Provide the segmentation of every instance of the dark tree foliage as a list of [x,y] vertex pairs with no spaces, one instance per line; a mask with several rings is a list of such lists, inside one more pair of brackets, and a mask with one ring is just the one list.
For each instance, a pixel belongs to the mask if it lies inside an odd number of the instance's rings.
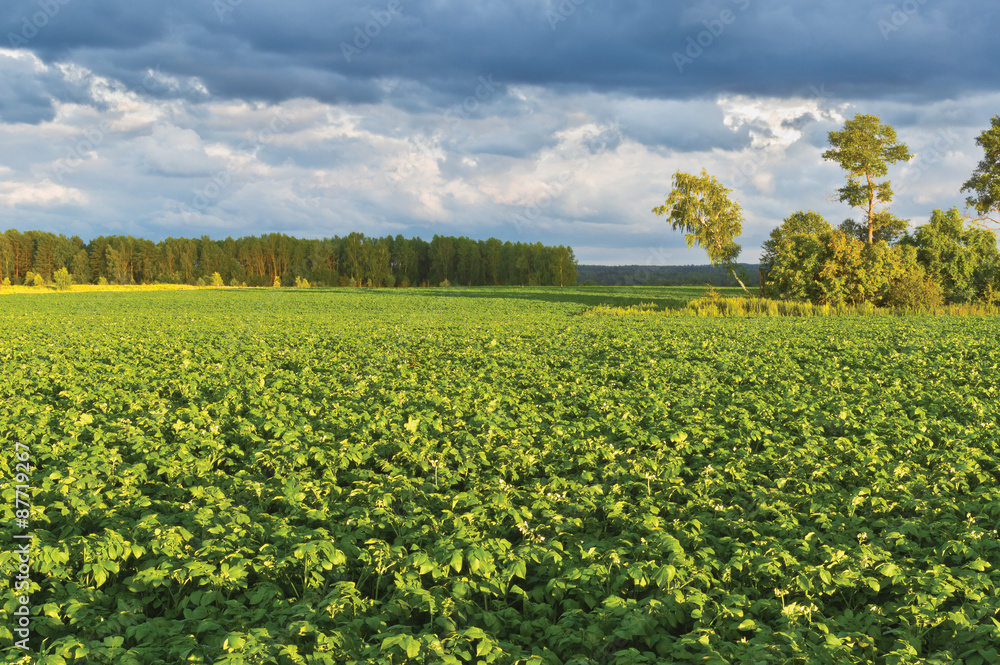
[[[897,217],[887,210],[882,210],[875,213],[874,220],[875,220],[872,233],[873,242],[885,241],[888,245],[895,245],[905,234],[909,226],[909,221]],[[838,230],[857,238],[863,242],[867,242],[870,227],[865,223],[860,223],[848,217],[839,225]]]
[[211,283],[216,272],[227,285],[272,286],[276,280],[285,287],[295,284],[297,278],[318,286],[436,286],[445,281],[455,286],[504,285],[575,285],[577,278],[577,264],[572,248],[487,239],[476,240],[465,237],[434,236],[431,242],[399,235],[377,238],[354,232],[343,238],[299,239],[281,233],[215,240],[203,235],[199,238],[170,238],[157,242],[129,236],[101,236],[85,244],[81,239],[35,231],[21,233],[11,228],[0,235],[0,279],[9,278],[13,284],[22,284],[28,272],[41,275],[47,282],[63,267],[73,276],[74,283],[98,283],[101,279],[120,284],[161,283],[192,284]]

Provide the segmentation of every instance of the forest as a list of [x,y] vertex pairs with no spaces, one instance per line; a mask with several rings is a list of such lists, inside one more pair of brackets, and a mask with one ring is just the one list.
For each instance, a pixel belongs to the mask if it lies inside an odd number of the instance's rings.
[[485,240],[435,235],[430,242],[400,235],[376,238],[355,231],[342,238],[299,239],[281,233],[214,240],[204,235],[199,238],[167,238],[158,242],[130,236],[101,236],[86,243],[79,238],[38,231],[21,232],[11,229],[0,235],[0,276],[4,285],[41,284],[70,280],[77,284],[169,284],[251,286],[370,286],[375,287],[447,285],[479,286],[484,285],[566,286],[576,284],[577,263],[571,247],[506,242],[493,238]]

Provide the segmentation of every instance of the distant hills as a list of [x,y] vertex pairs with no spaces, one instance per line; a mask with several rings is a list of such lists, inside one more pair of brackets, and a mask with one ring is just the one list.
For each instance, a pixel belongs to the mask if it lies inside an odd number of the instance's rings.
[[[577,285],[633,286],[689,286],[693,285],[738,286],[731,273],[722,268],[707,265],[665,266],[635,265],[624,266],[577,265]],[[745,269],[746,275],[745,283],[749,287],[760,287],[759,264],[739,264]]]

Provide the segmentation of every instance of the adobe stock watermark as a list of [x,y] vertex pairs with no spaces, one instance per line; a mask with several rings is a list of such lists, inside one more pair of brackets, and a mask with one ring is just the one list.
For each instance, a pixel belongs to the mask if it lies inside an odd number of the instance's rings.
[[930,167],[943,161],[950,150],[960,142],[960,138],[951,128],[938,130],[935,134],[933,143],[927,148],[918,152],[913,163],[903,174],[903,180],[906,182],[919,180],[924,175]]
[[213,6],[218,16],[220,21],[224,22],[228,19],[235,9],[243,3],[243,0],[213,0]]
[[[68,144],[65,157],[58,159],[52,167],[51,177],[61,185],[65,178],[86,161],[86,155],[97,150],[113,132],[112,123],[109,119],[103,118],[94,126],[86,129],[74,140]],[[140,86],[133,87],[129,92],[137,95],[151,92],[160,87],[160,73],[158,64],[155,69],[148,71]]]
[[649,247],[647,252],[646,265],[651,266],[671,265],[674,260],[672,256],[672,252],[662,245],[658,247]]
[[[742,187],[748,184],[758,171],[762,167],[772,158],[772,154],[768,152],[768,146],[762,145],[752,149],[730,173],[729,183],[736,187]],[[816,102],[818,108],[832,99],[831,94],[826,90],[825,83],[818,86],[812,84],[809,88],[809,96],[804,98]]]
[[445,136],[443,131],[437,129],[429,138],[419,137],[412,139],[412,143],[415,149],[408,152],[404,161],[392,171],[385,171],[384,178],[387,185],[395,191],[401,182],[411,177],[420,168],[420,158],[437,159],[439,141]]
[[547,10],[545,15],[552,31],[555,31],[561,23],[566,21],[588,0],[561,0],[557,6],[553,9],[551,8]]
[[8,32],[8,38],[11,48],[16,48],[27,46],[58,14],[64,6],[69,4],[72,0],[36,0],[40,10],[31,14],[22,16],[21,23],[21,28],[18,33]]
[[[235,177],[240,173],[241,169],[233,166],[229,166],[213,174],[207,183],[198,188],[192,189],[193,194],[190,205],[181,203],[181,214],[185,221],[190,222],[196,220],[198,214],[206,212],[215,202],[231,185]],[[237,148],[241,151],[252,152],[271,142],[278,133],[289,125],[292,121],[278,108],[266,128],[257,132],[252,138],[242,141]]]
[[17,577],[14,589],[19,595],[15,596],[18,605],[13,613],[16,618],[16,623],[11,632],[22,638],[14,643],[16,648],[27,650],[31,631],[30,589],[31,585],[30,571],[32,534],[28,532],[30,528],[31,490],[30,484],[32,467],[31,453],[29,445],[17,441],[14,450],[16,461],[14,481],[15,493],[14,513],[18,529],[29,533],[12,535],[18,547],[14,550],[18,557]]
[[[492,74],[477,77],[477,84],[472,94],[468,95],[464,100],[449,107],[443,115],[451,131],[456,130],[458,126],[479,110],[482,104],[494,97],[501,88],[502,84],[495,81]],[[437,129],[428,139],[418,138],[413,140],[417,150],[409,152],[403,165],[391,172],[386,171],[384,176],[387,184],[394,189],[402,181],[412,176],[419,167],[419,157],[436,158],[439,144],[446,132]]]
[[820,84],[820,86],[812,85],[810,87],[810,92],[811,98],[817,102],[817,105],[822,105],[830,101],[831,97],[830,93],[826,89],[825,84]]
[[402,13],[402,5],[400,0],[390,0],[384,10],[371,10],[372,19],[363,25],[356,26],[354,30],[354,37],[352,43],[341,41],[340,46],[341,51],[347,63],[351,63],[354,58],[359,55],[381,34],[383,30],[389,26],[395,17]]
[[500,84],[493,80],[492,73],[486,77],[480,76],[477,79],[478,84],[473,94],[466,97],[461,103],[453,105],[445,112],[444,117],[453,128],[479,110],[481,103],[490,100],[500,88]]
[[[715,19],[702,21],[706,29],[693,36],[687,37],[687,45],[683,52],[675,51],[672,55],[672,59],[679,73],[683,74],[685,67],[693,63],[722,36],[728,26],[733,24],[736,20],[737,14],[729,9],[723,9]],[[730,0],[740,11],[744,11],[750,6],[751,0]]]
[[[545,210],[549,208],[556,199],[564,193],[569,182],[577,175],[586,171],[593,163],[600,152],[588,151],[585,155],[575,160],[572,166],[560,172],[553,182],[542,183],[543,191],[528,204],[524,206],[522,212],[513,215],[511,221],[517,232],[522,233],[526,227],[536,223],[540,220]],[[593,144],[598,142],[605,146],[620,143],[623,137],[620,124],[617,120],[612,125],[593,138],[589,142]]]
[[752,149],[750,153],[742,160],[738,167],[734,168],[730,175],[730,183],[735,187],[743,187],[749,183],[760,167],[764,166],[770,158],[765,147],[758,147]]
[[919,10],[920,6],[926,4],[927,0],[905,0],[901,6],[891,5],[888,20],[884,19],[877,20],[876,24],[884,40],[888,40],[891,34],[899,31]]

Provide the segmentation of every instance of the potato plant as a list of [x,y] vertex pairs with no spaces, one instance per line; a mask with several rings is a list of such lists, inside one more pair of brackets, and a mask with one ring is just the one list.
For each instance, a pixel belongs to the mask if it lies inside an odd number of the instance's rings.
[[[997,321],[991,317],[768,318],[600,317],[580,315],[596,303],[669,302],[672,290],[484,289],[434,290],[223,290],[4,297],[0,302],[0,439],[11,452],[17,440],[32,447],[32,652],[14,648],[12,593],[0,612],[0,649],[7,663],[368,663],[629,664],[665,662],[753,663],[992,663],[1000,643],[1000,523]],[[15,456],[0,456],[7,523],[13,523]],[[17,557],[7,548],[0,555],[0,569],[11,580]]]

